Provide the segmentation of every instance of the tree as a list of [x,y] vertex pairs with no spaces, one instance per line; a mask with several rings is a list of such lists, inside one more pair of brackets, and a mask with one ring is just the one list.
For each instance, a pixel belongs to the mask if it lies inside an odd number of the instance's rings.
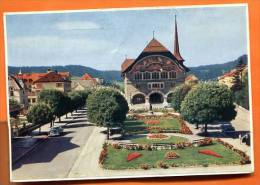
[[[53,90],[45,90],[41,91],[38,97],[39,102],[43,102],[49,105],[54,116],[53,119],[53,122],[57,116],[58,117],[60,122],[60,117],[65,114],[66,102],[64,93],[60,92],[62,91],[55,90],[51,89]],[[52,122],[51,125],[52,127]]]
[[85,106],[86,105],[86,101],[87,97],[91,94],[91,91],[90,90],[86,90],[84,91],[74,91],[70,93],[69,92],[69,96],[71,100],[72,107],[71,107],[73,112],[73,110],[76,110],[77,112],[77,108],[78,109]]
[[171,95],[171,105],[175,111],[180,112],[181,106],[181,104],[183,100],[187,94],[191,89],[191,86],[186,84],[182,84],[184,85],[177,86],[174,90]]
[[16,118],[18,118],[16,117],[20,114],[21,110],[21,105],[17,100],[13,99],[9,99],[9,113],[11,117]]
[[103,126],[107,127],[107,139],[109,139],[109,128],[112,126],[122,126],[122,124],[126,118],[126,115],[129,109],[128,106],[127,102],[123,96],[116,90],[109,88],[102,88],[104,89],[99,89],[95,91],[91,94],[90,95],[87,100],[87,112],[89,120],[99,126]]
[[42,125],[51,122],[53,118],[53,114],[51,109],[50,106],[44,103],[38,103],[34,105],[30,107],[30,108],[27,115],[27,120],[35,125]]
[[241,89],[234,92],[235,100],[236,103],[241,106],[247,109],[248,111],[249,109],[249,96],[248,79],[248,73],[246,69],[243,73],[242,78],[242,87]]
[[235,106],[233,102],[233,98],[232,91],[227,88],[226,86],[211,82],[201,83],[194,87],[187,95],[184,99],[181,105],[181,113],[184,118],[191,123],[201,124],[205,124],[205,135],[207,135],[207,128],[208,124],[214,121],[229,121],[235,118],[236,115]]

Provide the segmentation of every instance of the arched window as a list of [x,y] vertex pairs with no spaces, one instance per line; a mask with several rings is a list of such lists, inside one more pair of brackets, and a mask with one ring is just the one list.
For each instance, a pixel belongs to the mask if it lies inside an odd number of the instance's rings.
[[131,102],[133,103],[131,104],[140,104],[145,103],[145,96],[142,94],[137,94],[135,95],[134,95]]

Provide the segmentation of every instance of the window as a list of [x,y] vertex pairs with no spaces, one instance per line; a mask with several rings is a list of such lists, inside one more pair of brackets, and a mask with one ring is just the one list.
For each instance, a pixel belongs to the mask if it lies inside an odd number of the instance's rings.
[[62,87],[63,86],[62,83],[56,83],[56,87]]
[[149,72],[145,72],[143,78],[146,79],[151,79],[151,73]]
[[29,82],[32,83],[34,81],[31,79],[29,79]]
[[176,78],[176,72],[174,71],[170,71],[169,74],[169,78],[172,79]]
[[32,103],[35,103],[36,102],[36,98],[32,98]]
[[153,72],[152,75],[152,79],[159,79],[159,72]]
[[135,80],[141,80],[142,78],[142,73],[138,72],[139,73],[135,73]]
[[164,71],[161,73],[161,78],[163,79],[167,79],[168,77],[168,72]]
[[12,89],[10,92],[10,96],[14,96],[14,93]]
[[164,83],[162,82],[157,82],[159,83],[152,82],[154,83],[148,83],[148,88],[151,89],[163,89],[164,87]]

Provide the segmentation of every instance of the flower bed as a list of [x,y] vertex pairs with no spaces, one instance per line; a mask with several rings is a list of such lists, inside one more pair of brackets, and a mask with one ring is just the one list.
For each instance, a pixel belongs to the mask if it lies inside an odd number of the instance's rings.
[[158,126],[154,126],[150,127],[147,127],[147,131],[151,133],[158,133],[162,132],[162,128]]
[[222,156],[209,149],[205,149],[203,150],[199,150],[198,152],[202,154],[209,155],[219,158],[222,158]]
[[104,143],[103,148],[103,149],[100,154],[99,159],[99,164],[103,164],[106,157],[108,153],[108,147],[107,143]]
[[204,138],[204,139],[199,141],[198,144],[198,146],[205,146],[212,145],[213,144],[213,140],[210,138]]
[[234,146],[218,138],[216,140],[217,142],[222,144],[226,147],[230,149],[239,154],[242,158],[240,162],[240,164],[249,164],[251,163],[250,158],[246,153],[240,150],[233,147]]
[[144,120],[144,123],[148,125],[153,124],[160,124],[160,120]]
[[170,151],[168,152],[166,152],[165,157],[165,159],[175,159],[180,157],[176,152]]
[[133,160],[137,158],[142,156],[142,154],[137,152],[132,152],[134,153],[129,153],[127,157],[127,160],[128,162]]
[[169,136],[162,134],[150,134],[150,136],[149,134],[147,138],[150,139],[165,139],[169,137]]

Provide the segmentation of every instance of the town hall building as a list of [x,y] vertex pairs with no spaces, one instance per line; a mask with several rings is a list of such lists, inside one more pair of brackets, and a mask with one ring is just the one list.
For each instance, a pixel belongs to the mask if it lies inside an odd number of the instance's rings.
[[121,66],[121,73],[124,80],[125,93],[125,97],[129,104],[130,108],[148,108],[150,104],[154,107],[168,107],[170,97],[172,92],[176,86],[185,82],[186,73],[190,70],[183,64],[184,60],[181,55],[179,49],[178,33],[177,28],[177,23],[175,18],[175,21],[174,52],[170,51],[157,40],[154,38],[151,40],[141,53],[136,59],[128,59],[127,57]]

